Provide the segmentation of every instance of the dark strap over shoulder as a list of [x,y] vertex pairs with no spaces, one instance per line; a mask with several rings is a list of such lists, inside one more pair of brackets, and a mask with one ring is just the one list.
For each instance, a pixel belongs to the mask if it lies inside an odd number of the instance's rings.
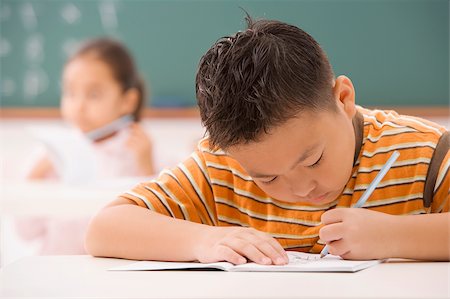
[[429,165],[428,169],[424,188],[423,199],[425,207],[430,207],[433,201],[434,189],[440,166],[441,166],[442,162],[448,151],[450,146],[450,135],[448,131],[442,134],[437,144]]

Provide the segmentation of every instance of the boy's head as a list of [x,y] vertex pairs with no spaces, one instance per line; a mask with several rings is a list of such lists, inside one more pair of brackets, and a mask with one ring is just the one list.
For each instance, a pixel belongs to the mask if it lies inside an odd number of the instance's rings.
[[196,92],[202,120],[209,133],[210,140],[213,145],[224,149],[234,145],[257,140],[262,132],[267,132],[303,111],[335,110],[335,102],[332,96],[333,72],[326,55],[316,41],[304,31],[294,26],[277,21],[263,20],[254,22],[247,16],[248,29],[233,36],[223,38],[216,42],[201,59],[196,81]]
[[323,204],[331,201],[339,195],[349,178],[353,162],[355,143],[352,120],[355,113],[354,100],[354,90],[350,80],[342,76],[336,79],[325,53],[312,37],[297,27],[277,21],[267,20],[253,21],[247,15],[248,29],[217,41],[201,59],[196,80],[196,91],[202,121],[208,133],[211,146],[225,150],[245,168],[261,188],[276,199],[292,202],[310,202],[316,204]]

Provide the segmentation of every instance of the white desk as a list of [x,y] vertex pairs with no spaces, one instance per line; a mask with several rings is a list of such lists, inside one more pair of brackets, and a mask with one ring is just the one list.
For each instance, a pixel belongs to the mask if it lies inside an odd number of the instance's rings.
[[16,181],[0,180],[0,215],[32,215],[81,216],[92,215],[99,209],[115,199],[125,191],[131,188],[138,183],[146,180],[149,178],[128,178],[120,179],[110,180],[81,185],[70,185],[57,182],[39,181]]
[[121,265],[131,262],[127,260],[95,258],[88,256],[43,256],[25,258],[0,269],[0,298],[38,297],[53,298],[258,298],[419,298],[450,298],[450,263],[434,263],[399,261],[393,261],[354,273],[239,273],[208,271],[161,271],[155,272],[145,271],[123,272],[105,270],[111,267]]
[[91,182],[88,184],[66,184],[57,182],[45,181],[26,181],[0,180],[0,265],[2,265],[16,259],[21,256],[28,250],[25,246],[30,246],[30,244],[22,243],[17,239],[12,220],[19,216],[45,216],[72,219],[78,217],[89,217],[93,215],[108,203],[112,201],[125,191],[131,188],[139,182],[147,180],[149,178],[138,177],[132,178],[111,179],[102,181]]

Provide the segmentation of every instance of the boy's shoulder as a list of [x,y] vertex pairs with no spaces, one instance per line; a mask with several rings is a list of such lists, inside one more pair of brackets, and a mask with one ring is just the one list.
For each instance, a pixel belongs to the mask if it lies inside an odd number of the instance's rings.
[[445,127],[428,120],[418,117],[402,115],[392,110],[380,110],[376,109],[372,110],[357,106],[357,110],[363,115],[364,123],[364,137],[369,139],[371,141],[378,141],[381,137],[385,137],[386,140],[389,139],[391,143],[401,142],[404,143],[409,141],[410,143],[419,142],[429,142],[434,143],[438,142],[441,136],[447,131]]
[[208,137],[205,137],[199,141],[197,147],[197,153],[208,167],[212,167],[218,169],[229,170],[231,173],[236,174],[247,181],[252,181],[252,179],[247,173],[243,167],[233,158],[227,154],[223,149],[211,147],[210,141]]
[[384,164],[389,156],[396,150],[401,154],[398,163],[403,165],[407,165],[410,172],[417,172],[419,167],[426,175],[426,171],[431,164],[435,164],[439,167],[448,151],[448,145],[446,145],[448,137],[448,133],[445,127],[424,119],[417,117],[401,115],[394,111],[384,110],[371,110],[357,106],[358,112],[361,113],[364,124],[361,124],[363,132],[358,136],[362,136],[361,145],[359,166],[363,168]]
[[216,149],[213,147],[212,147],[208,136],[207,136],[198,141],[197,150],[201,152],[216,153],[214,154],[223,155],[226,153],[220,149]]
[[[393,202],[397,202],[393,198],[412,198],[412,196],[423,199],[423,207],[429,208],[433,201],[434,191],[441,183],[439,177],[444,178],[448,164],[448,145],[449,135],[446,128],[430,121],[417,117],[401,115],[394,111],[374,110],[357,107],[358,111],[362,116],[359,128],[363,129],[363,133],[356,136],[362,136],[361,147],[357,164],[357,184],[366,185],[373,181],[377,173],[375,170],[385,163],[395,150],[401,154],[383,184],[383,196],[391,195]],[[440,205],[441,201],[437,200],[435,205]],[[403,193],[405,189],[408,194]],[[404,186],[399,189],[399,185]]]

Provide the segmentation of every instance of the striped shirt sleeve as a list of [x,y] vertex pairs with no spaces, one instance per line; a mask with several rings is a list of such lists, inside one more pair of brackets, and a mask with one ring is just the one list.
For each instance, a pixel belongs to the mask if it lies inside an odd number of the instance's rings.
[[433,199],[433,203],[431,207],[431,212],[433,213],[450,212],[450,201],[449,197],[450,197],[449,193],[450,185],[450,176],[449,172],[450,164],[450,152],[448,149],[446,155],[442,162],[437,176],[436,181],[434,188]]
[[133,201],[138,205],[167,216],[199,223],[210,225],[217,225],[217,215],[214,203],[214,198],[206,165],[203,157],[203,153],[197,150],[185,161],[174,168],[162,171],[158,178],[149,182],[141,183],[120,196]]

